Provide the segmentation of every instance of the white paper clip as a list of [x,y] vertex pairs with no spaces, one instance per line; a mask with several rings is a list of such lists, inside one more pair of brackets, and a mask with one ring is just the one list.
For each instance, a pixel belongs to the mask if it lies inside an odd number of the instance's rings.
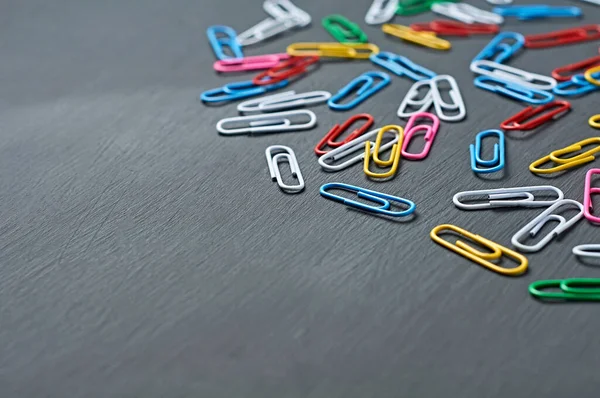
[[[375,151],[375,145],[374,140],[380,129],[376,129],[362,135],[357,138],[330,151],[318,158],[318,162],[324,170],[331,172],[340,171],[364,160],[365,152],[366,154],[365,143],[366,141],[370,141],[371,154]],[[380,153],[390,148],[399,141],[399,135],[397,131],[389,129],[384,133],[384,137],[389,134],[393,134],[394,138],[380,147]],[[333,162],[347,156],[354,152],[360,152],[357,156],[350,158],[350,159],[339,164],[333,164]]]
[[[456,81],[451,75],[439,75],[431,78],[431,91],[434,108],[439,119],[450,122],[463,120],[466,115],[466,109],[460,90]],[[448,82],[449,86],[449,94],[452,101],[450,104],[442,100],[440,83],[444,81]],[[458,113],[450,112],[444,113],[445,110],[451,111],[455,111]]]
[[581,257],[600,258],[600,244],[584,244],[576,246],[572,249],[572,253],[577,256]]
[[480,60],[470,63],[470,70],[475,73],[486,76],[494,77],[501,80],[514,82],[522,86],[534,89],[543,90],[551,90],[557,85],[557,81],[550,77],[530,72],[503,64],[487,60]]
[[[564,195],[560,189],[553,186],[529,186],[527,187],[501,188],[460,192],[454,195],[453,202],[456,207],[465,210],[476,210],[493,208],[514,207],[547,207],[563,199]],[[542,191],[553,191],[558,197],[552,200],[535,200],[534,192],[539,192]],[[462,199],[476,197],[474,196],[485,197],[485,202],[481,203],[467,203],[461,202]]]
[[266,0],[263,4],[263,9],[272,16],[265,19],[237,36],[238,43],[242,46],[252,45],[296,27],[303,27],[309,25],[311,21],[310,15],[297,7],[290,0]]
[[[227,118],[222,119],[217,123],[216,128],[219,133],[225,135],[234,135],[259,134],[294,131],[310,129],[316,125],[317,119],[313,111],[305,110],[293,110],[289,111]],[[306,122],[294,123],[288,118],[293,116],[306,116],[310,119]],[[227,124],[238,125],[245,125],[241,127],[226,127]]]
[[[414,83],[406,94],[397,111],[397,116],[401,118],[409,118],[413,115],[421,112],[425,112],[430,109],[433,104],[433,97],[431,87],[431,80],[422,80]],[[423,87],[426,89],[425,95],[420,99],[420,91]]]
[[270,112],[302,107],[326,102],[331,97],[331,93],[324,91],[314,91],[296,94],[296,92],[292,90],[285,92],[271,95],[245,101],[239,104],[237,108],[238,112]]
[[385,23],[389,21],[394,17],[399,4],[399,0],[374,0],[367,13],[365,17],[365,23],[372,25],[381,24]]
[[[536,252],[540,250],[548,244],[553,239],[571,227],[583,218],[584,208],[582,204],[574,200],[568,199],[564,199],[555,203],[514,234],[511,240],[512,245],[522,252]],[[555,221],[559,223],[556,227],[552,229],[549,233],[536,244],[528,245],[521,243],[521,239],[528,234],[531,238],[535,237],[545,225],[545,224],[551,221]],[[577,214],[567,221],[563,216],[552,213],[561,206],[575,206],[580,210]]]
[[431,11],[468,24],[478,23],[498,25],[504,23],[504,18],[501,16],[492,12],[486,11],[465,3],[437,2],[431,6]]
[[[294,152],[291,148],[281,145],[273,145],[266,148],[265,152],[270,174],[272,181],[277,181],[278,186],[284,191],[288,193],[299,193],[306,187]],[[283,181],[279,167],[279,162],[284,160],[289,163],[292,176],[298,179],[298,185],[286,185]],[[277,152],[274,155],[273,152]]]

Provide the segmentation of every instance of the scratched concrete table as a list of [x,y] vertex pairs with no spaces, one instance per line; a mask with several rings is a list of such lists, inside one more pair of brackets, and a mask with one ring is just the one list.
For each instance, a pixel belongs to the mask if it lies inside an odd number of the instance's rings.
[[[436,52],[403,43],[362,22],[370,0],[305,0],[296,2],[313,16],[313,26],[248,49],[246,55],[280,52],[291,42],[329,40],[319,21],[326,14],[341,13],[362,25],[372,42],[458,80],[469,112],[463,123],[444,124],[426,161],[402,163],[398,177],[386,184],[368,181],[358,167],[327,175],[318,166],[312,148],[332,125],[356,112],[372,112],[378,125],[397,123],[396,109],[412,81],[393,76],[393,84],[351,112],[336,113],[323,106],[316,108],[318,127],[311,131],[255,137],[221,137],[214,131],[217,120],[236,115],[235,104],[209,108],[197,101],[200,92],[246,76],[219,76],[210,69],[214,60],[204,33],[210,24],[227,24],[240,31],[265,18],[260,0],[205,0],[53,1],[6,1],[0,7],[0,142],[1,208],[0,239],[0,397],[183,397],[329,397],[597,397],[600,384],[599,306],[592,304],[545,305],[530,298],[526,289],[533,280],[579,276],[600,278],[600,267],[578,262],[569,252],[575,244],[599,242],[599,230],[584,222],[539,253],[529,255],[530,273],[512,280],[487,271],[434,244],[427,235],[436,224],[453,223],[508,246],[512,234],[541,210],[461,212],[452,205],[451,196],[460,190],[554,183],[570,198],[581,200],[585,167],[548,179],[530,174],[527,164],[550,151],[599,133],[587,126],[587,117],[600,112],[597,93],[572,101],[573,111],[560,121],[533,133],[507,135],[507,166],[503,175],[477,178],[469,166],[468,147],[477,132],[494,127],[523,106],[474,87],[467,64],[491,37],[453,39],[451,52]],[[400,195],[417,202],[417,217],[410,222],[395,222],[353,211],[318,196],[319,185],[336,180]],[[301,195],[285,195],[269,180],[263,149],[272,144],[289,145],[295,150],[308,187]],[[596,55],[598,41],[548,50],[524,50],[510,64],[546,75],[555,67]],[[378,69],[368,62],[328,63],[291,87],[297,90],[336,90],[362,72]],[[537,33],[600,21],[600,8],[571,0],[585,11],[585,19],[523,22],[508,20],[503,29]],[[396,20],[403,24],[435,18],[430,13]],[[489,9],[487,2],[476,0],[471,3]]]

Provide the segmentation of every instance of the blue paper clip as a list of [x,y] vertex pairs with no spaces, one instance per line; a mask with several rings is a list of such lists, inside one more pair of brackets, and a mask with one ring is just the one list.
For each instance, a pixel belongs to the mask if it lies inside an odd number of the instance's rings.
[[[472,143],[470,146],[471,168],[476,173],[491,173],[503,169],[505,164],[505,145],[504,132],[497,130],[486,130],[477,134],[474,146]],[[485,160],[481,159],[481,142],[486,137],[492,137],[497,136],[500,143],[494,144],[494,157],[490,160]],[[479,166],[491,166],[487,168],[482,168]]]
[[404,76],[416,81],[428,80],[438,75],[424,67],[413,62],[407,58],[390,52],[379,52],[381,53],[371,55],[370,60],[377,65],[387,69],[391,72],[401,77]]
[[[338,110],[348,110],[356,106],[389,84],[391,80],[388,74],[381,72],[374,71],[364,73],[353,80],[341,89],[332,97],[328,100],[328,104],[331,109]],[[346,96],[356,90],[359,85],[361,85],[356,92],[356,98],[345,104],[340,104],[336,102],[341,100]],[[380,82],[375,84],[375,78],[383,79]]]
[[554,94],[565,97],[576,96],[580,96],[588,93],[593,91],[600,90],[600,86],[597,86],[590,82],[586,80],[583,74],[574,75],[570,80],[560,83],[552,90]]
[[[321,186],[320,190],[320,194],[324,197],[331,200],[342,203],[350,207],[356,208],[365,211],[378,214],[395,217],[403,217],[412,214],[416,208],[416,204],[409,200],[375,191],[342,183],[328,183]],[[356,192],[358,197],[364,199],[373,201],[380,205],[379,208],[327,192],[330,189],[339,189],[352,192]],[[408,206],[408,209],[401,211],[393,211],[389,210],[391,206],[390,201],[401,203]]]
[[[532,104],[545,104],[552,101],[554,97],[551,93],[541,90],[525,87],[513,82],[502,80],[498,78],[490,76],[478,76],[474,81],[475,86],[514,99]],[[498,84],[488,84],[487,81],[493,82]]]
[[[514,32],[501,32],[492,39],[472,61],[484,60],[488,60],[501,63],[507,60],[525,45],[525,39],[522,34]],[[508,39],[516,40],[514,44],[510,44],[503,42],[503,41]]]
[[227,84],[222,87],[205,91],[200,96],[200,101],[212,103],[237,100],[262,94],[285,86],[288,84],[288,80],[282,80],[282,81],[269,85],[256,86],[252,81],[235,82]]
[[[211,46],[217,58],[221,60],[236,58],[243,58],[243,54],[241,46],[237,43],[237,33],[231,28],[227,26],[221,26],[212,26],[207,29],[207,35]],[[232,57],[224,53],[224,48],[229,47],[234,56]],[[226,37],[217,37],[218,34],[224,34]]]
[[493,12],[505,17],[516,17],[520,20],[528,20],[540,18],[557,17],[580,17],[582,13],[581,9],[577,7],[565,6],[532,5],[526,5],[524,6],[511,6],[497,7],[493,9]]

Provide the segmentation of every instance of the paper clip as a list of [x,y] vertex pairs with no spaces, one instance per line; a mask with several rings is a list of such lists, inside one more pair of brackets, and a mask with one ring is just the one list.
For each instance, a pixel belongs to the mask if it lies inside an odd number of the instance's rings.
[[236,82],[227,84],[222,87],[205,91],[200,96],[201,101],[211,103],[230,101],[232,101],[259,95],[263,94],[267,92],[281,88],[287,85],[288,81],[285,80],[272,85],[258,86],[254,85],[252,81],[248,81]]
[[588,25],[584,26],[562,30],[541,34],[529,35],[525,36],[525,48],[546,48],[576,43],[593,40],[600,39],[600,25]]
[[[498,63],[502,63],[510,58],[518,51],[522,48],[525,42],[525,37],[519,33],[513,32],[501,32],[491,40],[473,60],[472,62],[483,60],[490,60]],[[514,43],[510,44],[506,41],[514,41]]]
[[[326,145],[332,148],[337,148],[357,138],[366,132],[374,123],[374,118],[369,114],[363,113],[361,114],[357,114],[351,117],[342,124],[335,124],[330,130],[319,142],[314,149],[315,153],[319,156],[325,155],[328,151],[321,149]],[[355,123],[364,119],[365,123],[351,133],[342,141],[334,141]]]
[[[235,58],[243,58],[243,53],[241,48],[236,39],[236,33],[231,27],[218,25],[216,26],[212,26],[207,29],[207,35],[211,46],[216,56],[219,60],[223,60]],[[225,48],[229,48],[233,56],[227,55],[224,50]],[[221,38],[217,36],[221,34]]]
[[[401,156],[401,149],[403,144],[404,132],[402,127],[395,125],[388,125],[379,129],[373,150],[371,147],[371,141],[365,141],[365,148],[364,165],[363,170],[366,175],[373,178],[387,178],[396,174]],[[398,132],[398,142],[392,146],[390,156],[388,160],[380,160],[380,150],[384,134],[390,130]],[[377,166],[382,167],[392,166],[389,171],[382,173],[375,173],[369,170],[371,153],[373,157],[373,161]]]
[[596,128],[600,128],[600,114],[596,115],[595,115],[589,118],[588,122],[590,126]]
[[[328,100],[329,107],[334,110],[348,110],[358,105],[374,94],[382,89],[390,83],[391,79],[388,74],[382,72],[372,71],[370,72],[366,72],[354,79],[349,83],[338,91],[335,95]],[[354,91],[356,91],[356,97],[351,101],[342,105],[338,102]],[[382,80],[375,84],[376,77]]]
[[504,21],[503,17],[495,13],[483,10],[465,3],[459,3],[447,2],[437,2],[431,5],[431,11],[438,14],[460,21],[468,24],[475,23],[494,24],[498,25],[503,23]]
[[486,76],[494,77],[501,80],[513,82],[524,87],[540,90],[550,90],[555,87],[557,84],[556,80],[550,77],[525,71],[517,68],[491,61],[485,60],[478,60],[480,61],[475,61],[470,64],[470,69],[472,72]]
[[473,35],[498,34],[499,30],[498,25],[490,24],[472,23],[474,24],[464,23],[455,21],[437,20],[424,23],[415,23],[410,25],[410,28],[417,31],[426,31],[433,32],[439,35],[446,36],[453,36],[466,37]]
[[293,57],[283,62],[256,76],[252,81],[255,85],[264,85],[273,84],[285,80],[290,79],[296,76],[306,73],[306,69],[311,65],[317,63],[320,57],[314,56],[308,57]]
[[438,50],[447,50],[451,48],[451,43],[446,40],[437,37],[435,33],[431,32],[421,32],[413,30],[410,28],[405,26],[392,24],[385,24],[381,26],[383,32],[399,38],[419,45]]
[[373,54],[379,53],[379,47],[370,43],[361,43],[357,44],[353,43],[295,43],[287,46],[287,53],[293,56],[313,56],[339,58],[360,59],[368,59]]
[[338,41],[341,43],[364,43],[368,42],[368,36],[361,30],[360,26],[352,22],[343,16],[338,14],[330,15],[322,19],[322,24],[326,31]]
[[[528,289],[530,294],[536,299],[544,301],[600,301],[600,280],[591,278],[587,279],[581,278],[573,278],[575,279],[555,280],[542,280],[536,281],[530,284]],[[594,293],[587,293],[577,292],[577,288],[571,289],[571,285],[595,286]],[[542,289],[548,289],[551,288],[561,288],[560,292],[552,291],[545,291]],[[588,291],[593,289],[583,289]],[[572,291],[576,289],[576,293]]]
[[[545,104],[553,100],[554,96],[546,91],[525,87],[517,83],[500,79],[494,76],[478,76],[474,81],[475,86],[516,100],[526,102],[532,104]],[[494,85],[487,82],[495,83]]]
[[[343,204],[350,207],[377,214],[394,217],[403,217],[408,216],[414,212],[416,208],[415,203],[407,199],[402,198],[363,188],[341,183],[327,183],[320,187],[320,195],[326,198]],[[378,204],[378,207],[362,203],[355,200],[347,199],[341,196],[327,192],[331,189],[338,189],[357,193],[358,198],[370,200]],[[397,202],[408,206],[408,209],[401,211],[393,211],[389,210],[391,206],[391,202]]]
[[371,56],[370,59],[373,63],[386,69],[400,77],[405,76],[413,80],[417,81],[429,79],[436,76],[436,73],[429,70],[413,62],[407,58],[390,52],[381,52]]
[[294,28],[299,27],[304,27],[310,24],[311,20],[310,15],[297,7],[290,0],[266,0],[263,4],[263,8],[271,17],[264,20],[237,36],[237,41],[241,46],[245,46],[255,44],[277,35]]
[[[375,129],[352,140],[334,149],[319,157],[318,162],[325,171],[332,172],[336,172],[342,170],[362,161],[365,155],[365,142],[370,140],[376,136],[379,133],[380,129]],[[380,153],[390,148],[398,142],[399,136],[394,130],[389,130],[385,133],[390,133],[394,134],[394,138],[380,147],[379,150]],[[332,162],[338,160],[347,156],[355,151],[358,155],[338,164],[332,164]]]
[[600,89],[600,87],[595,85],[591,83],[585,79],[583,74],[573,76],[569,81],[559,83],[556,87],[552,89],[553,93],[564,97],[575,96],[581,96]]
[[600,217],[592,215],[593,208],[593,204],[592,195],[596,194],[596,195],[600,194],[600,187],[592,187],[592,177],[595,175],[600,175],[600,169],[590,169],[586,174],[585,181],[584,200],[583,204],[584,208],[584,217],[591,222],[600,223]]
[[373,0],[373,2],[366,14],[365,18],[365,22],[370,25],[382,24],[391,20],[394,16],[398,7],[399,0]]
[[[477,134],[476,136],[475,145],[471,144],[469,148],[470,149],[471,167],[473,172],[484,174],[498,171],[504,168],[505,162],[505,152],[504,133],[498,130],[486,130]],[[492,159],[486,160],[481,159],[481,142],[486,137],[492,137],[494,136],[498,137],[499,143],[494,144],[494,155]],[[490,166],[486,168],[480,167],[481,166]]]
[[[508,276],[518,276],[526,272],[528,265],[528,259],[524,256],[510,249],[500,245],[481,236],[470,232],[451,224],[441,224],[431,230],[430,236],[433,241],[442,246],[472,261],[497,273]],[[492,252],[483,252],[458,239],[452,243],[441,238],[438,234],[444,231],[451,231],[457,233],[460,237],[465,237],[485,248]],[[518,267],[510,268],[501,267],[489,260],[500,260],[504,255],[519,263]]]
[[[439,118],[431,113],[424,112],[420,112],[412,115],[406,124],[404,140],[402,147],[402,156],[410,160],[421,160],[427,157],[431,149],[435,137],[438,131],[440,123]],[[411,153],[407,151],[412,137],[420,131],[425,131],[425,137],[424,135],[425,144],[424,149],[419,153]],[[423,124],[415,125],[418,119],[428,119],[432,121],[432,125],[427,125]]]
[[539,5],[535,5],[513,6],[497,7],[493,9],[493,12],[504,17],[515,17],[520,20],[528,20],[541,18],[562,17],[580,17],[582,14],[581,9],[577,7],[565,6],[557,6]]
[[213,68],[218,72],[226,73],[233,72],[238,72],[258,70],[268,69],[277,65],[283,60],[290,58],[290,55],[284,53],[282,54],[272,54],[239,58],[234,58],[216,61],[213,65]]
[[581,257],[600,258],[600,244],[584,244],[576,246],[572,249],[572,253],[577,256]]
[[429,11],[434,3],[438,2],[443,0],[402,0],[398,6],[396,14],[406,16],[414,15]]
[[[546,246],[550,241],[564,232],[577,223],[583,216],[583,205],[575,200],[567,199],[562,199],[549,207],[513,235],[511,242],[517,249],[523,252],[537,252]],[[532,238],[538,234],[547,223],[555,220],[559,224],[548,233],[538,243],[529,245],[521,243],[521,240],[526,234]],[[560,207],[572,207],[574,206],[580,209],[578,213],[567,221],[562,215],[555,214],[554,211]]]
[[[219,133],[223,135],[235,135],[260,134],[281,132],[296,131],[309,129],[315,126],[317,121],[316,115],[312,111],[306,110],[293,110],[289,111],[227,118],[222,119],[217,123],[216,128]],[[306,122],[294,124],[289,118],[294,116],[306,116],[310,119]],[[235,127],[229,128],[225,126],[229,124],[236,125],[244,124],[244,127]]]
[[529,106],[501,123],[500,127],[504,130],[514,130],[525,131],[534,129],[548,121],[555,120],[565,115],[570,111],[571,106],[569,102],[565,101],[554,101],[538,107]]
[[328,91],[314,91],[296,94],[297,93],[293,90],[285,92],[246,101],[241,103],[237,107],[238,112],[271,112],[317,104],[325,102],[332,96]]
[[[268,147],[267,147],[265,152],[270,174],[272,181],[277,181],[278,186],[285,192],[290,193],[299,193],[305,188],[305,184],[294,151],[289,147],[281,145],[273,145]],[[283,181],[279,167],[279,162],[284,159],[289,164],[292,176],[298,179],[298,185],[286,185]],[[275,154],[272,152],[278,152]]]
[[596,76],[600,77],[600,65],[591,68],[585,71],[584,76],[586,80],[596,86],[600,86],[600,81]]
[[[549,174],[565,170],[588,163],[596,159],[595,158],[594,154],[600,152],[600,141],[600,137],[592,137],[575,143],[571,145],[561,149],[553,151],[549,155],[539,159],[530,164],[529,169],[532,173],[541,174]],[[586,145],[590,145],[593,144],[599,144],[599,145],[594,148],[580,154],[564,159],[559,157],[563,155],[579,151]],[[559,165],[551,168],[538,168],[542,165],[551,161]]]
[[488,3],[494,5],[504,5],[511,4],[513,0],[486,0],[487,2]]
[[[591,68],[596,66],[600,66],[600,56],[595,56],[576,63],[571,64],[561,67],[557,68],[552,71],[552,77],[558,81],[567,81],[571,79],[574,75],[580,74]],[[565,76],[562,72],[574,72],[569,75]]]
[[[434,108],[439,119],[450,122],[463,120],[466,115],[466,109],[460,90],[456,81],[451,75],[438,75],[430,80],[431,84],[431,92]],[[447,103],[442,98],[440,84],[443,80],[449,83],[449,95],[452,101],[451,103]],[[459,112],[454,114],[449,112],[445,113],[445,110]]]
[[[433,96],[431,90],[431,80],[422,80],[414,83],[405,96],[398,109],[397,114],[399,118],[406,118],[425,111],[429,110],[433,104]],[[421,87],[425,87],[427,90],[424,96],[419,100]],[[418,107],[416,110],[410,111],[409,108],[414,108]]]
[[[564,198],[564,194],[560,189],[553,186],[529,186],[527,187],[501,188],[459,192],[453,196],[453,202],[458,209],[467,210],[477,210],[493,208],[505,208],[526,207],[530,208],[537,207],[546,207],[554,204]],[[535,200],[534,192],[542,192],[544,191],[551,191],[557,194],[557,198],[552,200]],[[484,202],[474,203],[474,199],[468,203],[460,202],[466,198],[472,198],[478,196],[485,196]]]

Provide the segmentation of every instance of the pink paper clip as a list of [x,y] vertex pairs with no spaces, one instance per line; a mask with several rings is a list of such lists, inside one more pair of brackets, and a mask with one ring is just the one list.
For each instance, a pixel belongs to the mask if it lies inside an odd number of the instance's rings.
[[[405,128],[404,141],[401,154],[405,158],[411,160],[421,160],[427,157],[439,128],[440,122],[439,118],[433,114],[425,112],[419,112],[412,115],[408,121]],[[407,150],[411,139],[418,131],[425,131],[424,141],[425,139],[425,148],[419,153],[409,153]],[[423,118],[431,120],[433,124],[429,125],[423,124],[415,125],[416,121]]]
[[283,53],[278,54],[271,54],[255,56],[251,56],[242,58],[234,58],[217,61],[213,64],[213,67],[216,71],[225,73],[232,72],[239,72],[248,71],[269,69],[277,65],[282,61],[290,58],[290,55]]
[[600,169],[590,169],[586,174],[585,182],[584,203],[584,217],[590,221],[596,223],[600,223],[600,217],[592,215],[593,208],[592,194],[600,194],[600,187],[592,187],[592,179],[593,175],[600,175]]

